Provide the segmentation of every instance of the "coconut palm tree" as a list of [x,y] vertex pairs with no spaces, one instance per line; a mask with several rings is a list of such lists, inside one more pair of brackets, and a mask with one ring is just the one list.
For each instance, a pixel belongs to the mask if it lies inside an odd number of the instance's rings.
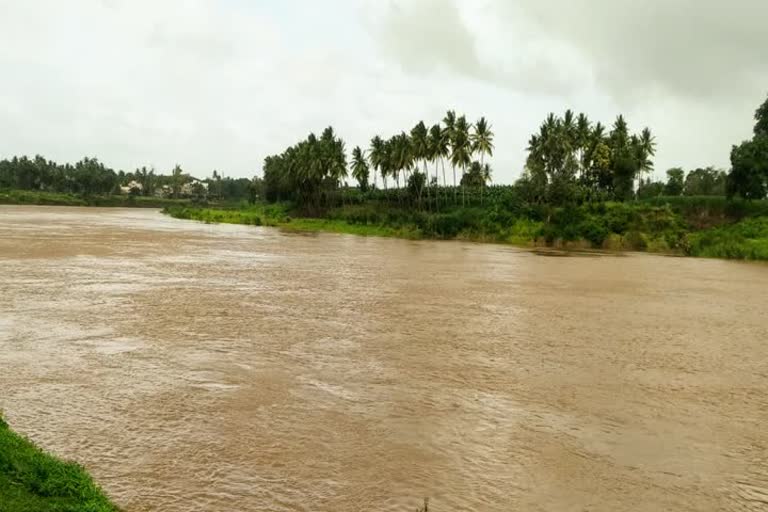
[[[471,164],[472,158],[472,148],[469,132],[470,128],[465,116],[461,115],[456,121],[452,146],[451,162],[454,168],[459,167],[462,171],[462,178],[465,173],[467,167]],[[462,204],[465,205],[465,188],[462,184]]]
[[382,140],[381,147],[381,152],[379,162],[382,178],[385,190],[388,190],[387,182],[387,178],[393,175],[392,168],[393,170],[392,159],[392,139]]
[[[448,151],[447,152],[446,157],[450,157],[452,156],[455,138],[456,116],[455,111],[449,110],[444,117],[443,122],[445,126],[444,131],[444,135]],[[451,164],[453,173],[454,200],[455,204],[457,202],[456,187],[457,187],[456,174],[456,168],[451,157]]]
[[414,160],[423,162],[424,175],[426,179],[428,202],[429,200],[429,183],[427,166],[427,162],[429,158],[430,151],[429,140],[429,132],[424,122],[420,121],[411,131],[410,135],[411,147],[411,153]]
[[411,141],[409,136],[404,131],[390,139],[392,143],[391,149],[392,153],[392,163],[399,189],[399,176],[401,172],[403,173],[404,185],[406,185],[408,180],[408,171],[412,168],[414,159],[413,158]]
[[[493,142],[494,135],[489,124],[485,118],[486,117],[481,117],[475,124],[471,139],[473,151],[480,154],[481,161],[480,159],[481,166],[484,166],[484,159],[485,155],[492,156],[494,147]],[[483,202],[483,196],[485,185],[485,180],[483,180],[481,191],[481,205]]]
[[473,152],[479,153],[481,158],[481,165],[484,164],[484,155],[492,156],[494,147],[493,141],[494,135],[485,117],[481,117],[474,126],[474,130],[471,136],[471,140],[473,148]]
[[381,169],[381,164],[384,148],[384,143],[380,136],[376,135],[371,141],[371,146],[369,152],[369,157],[371,166],[374,172],[373,177],[373,186],[375,189],[377,182],[377,170]]
[[352,156],[352,176],[358,183],[361,192],[365,193],[368,189],[369,165],[362,149],[358,146],[353,149]]
[[429,149],[430,161],[434,162],[435,168],[435,182],[437,186],[437,190],[436,195],[439,195],[438,162],[439,160],[443,165],[443,185],[445,188],[445,176],[443,158],[448,154],[448,145],[447,140],[444,136],[444,132],[439,124],[435,124],[430,128],[428,141]]
[[591,130],[590,123],[587,117],[584,113],[580,113],[576,122],[576,145],[578,149],[578,156],[580,172],[581,177],[583,178],[587,168],[586,157],[590,144],[590,138]]
[[656,145],[655,138],[651,133],[650,129],[646,127],[642,131],[639,139],[639,143],[641,156],[641,166],[640,164],[641,171],[646,171],[650,172],[653,168],[653,163],[650,157],[655,156],[655,151]]

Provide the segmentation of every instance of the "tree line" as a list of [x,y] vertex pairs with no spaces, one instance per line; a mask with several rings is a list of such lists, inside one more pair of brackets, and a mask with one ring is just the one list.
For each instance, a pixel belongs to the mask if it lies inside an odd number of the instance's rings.
[[655,154],[656,142],[649,128],[645,128],[639,133],[632,134],[623,115],[618,116],[609,131],[599,122],[593,124],[584,113],[577,115],[568,109],[562,117],[550,114],[529,141],[527,149],[528,153],[524,174],[518,183],[528,198],[535,203],[562,204],[587,200],[612,200],[623,201],[633,198],[635,190],[635,181],[653,170],[652,158]]
[[139,196],[151,196],[160,195],[173,198],[190,198],[198,200],[209,200],[236,201],[248,199],[255,200],[260,191],[260,180],[226,177],[214,170],[211,178],[198,180],[177,165],[166,174],[157,173],[153,168],[141,167],[132,172],[116,171],[93,157],[85,157],[74,164],[59,164],[40,155],[34,157],[20,156],[0,160],[0,188],[73,194],[84,196],[119,194],[127,188],[129,194]]
[[[440,211],[454,206],[481,205],[489,198],[512,195],[527,204],[561,206],[589,202],[622,201],[663,196],[723,195],[761,200],[768,195],[768,99],[756,109],[753,138],[732,147],[730,172],[709,167],[694,169],[687,173],[681,168],[668,169],[666,182],[652,179],[656,142],[649,127],[633,133],[623,115],[619,115],[609,128],[569,109],[561,116],[550,114],[529,139],[523,175],[512,186],[490,187],[493,172],[487,160],[494,155],[494,133],[485,116],[473,123],[450,109],[441,120],[431,125],[419,120],[411,129],[385,137],[374,135],[367,148],[355,146],[348,161],[345,142],[328,126],[319,137],[312,133],[281,153],[264,158],[263,179],[229,178],[214,170],[211,178],[197,180],[178,166],[164,175],[144,166],[131,172],[116,171],[89,156],[73,164],[59,164],[38,155],[31,159],[26,156],[0,159],[0,188],[60,192],[87,196],[119,193],[129,186],[131,194],[188,197],[198,200],[238,201],[243,200],[292,201],[308,212],[318,212],[345,202],[374,200],[410,208]],[[353,189],[346,183],[349,178],[357,184]]]
[[[318,138],[313,135],[279,155],[267,157],[264,164],[265,190],[267,200],[292,200],[302,205],[311,204],[314,210],[343,202],[347,176],[356,182],[359,200],[376,199],[429,209],[449,205],[483,204],[485,191],[492,178],[491,166],[484,160],[494,154],[494,133],[484,116],[473,124],[449,110],[441,121],[429,127],[421,120],[412,129],[384,138],[374,135],[368,148],[353,147],[348,173],[344,142],[329,128]],[[561,116],[550,114],[529,139],[523,175],[506,190],[527,204],[559,206],[589,202],[624,201],[664,196],[723,196],[762,200],[768,193],[768,103],[767,99],[755,113],[754,138],[732,148],[730,173],[710,166],[685,172],[682,168],[668,169],[666,181],[652,179],[657,141],[648,127],[633,133],[624,115],[618,115],[610,127],[568,110]],[[467,191],[479,192],[471,194],[468,202]]]
[[[315,211],[324,206],[330,206],[343,195],[337,193],[349,176],[356,181],[359,191],[366,194],[379,189],[379,180],[385,192],[390,190],[390,180],[394,181],[394,193],[381,196],[423,207],[435,206],[448,201],[458,202],[458,187],[462,189],[462,202],[465,202],[465,187],[470,186],[484,187],[491,179],[491,168],[484,158],[492,155],[494,147],[491,126],[484,117],[473,124],[468,122],[466,116],[457,116],[454,111],[448,111],[442,121],[429,127],[421,120],[408,132],[402,131],[387,138],[376,135],[371,140],[369,148],[354,147],[348,170],[344,141],[337,137],[332,127],[327,127],[319,138],[313,134],[279,154],[266,157],[263,165],[265,194],[267,201],[292,200]],[[450,198],[447,192],[446,163],[450,166],[453,178],[453,190]],[[457,185],[457,169],[462,173],[461,181]],[[439,187],[441,175],[443,187]]]

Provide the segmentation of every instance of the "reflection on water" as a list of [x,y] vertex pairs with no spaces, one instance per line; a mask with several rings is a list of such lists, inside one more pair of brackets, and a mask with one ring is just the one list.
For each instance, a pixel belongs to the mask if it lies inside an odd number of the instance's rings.
[[156,211],[0,206],[0,405],[13,425],[46,448],[83,463],[126,511],[260,510],[291,511],[414,510],[427,495],[434,511],[583,510],[766,510],[768,504],[768,330],[768,267],[719,261],[644,256],[547,258],[511,247],[322,235],[306,237],[265,228],[201,224],[165,218]]

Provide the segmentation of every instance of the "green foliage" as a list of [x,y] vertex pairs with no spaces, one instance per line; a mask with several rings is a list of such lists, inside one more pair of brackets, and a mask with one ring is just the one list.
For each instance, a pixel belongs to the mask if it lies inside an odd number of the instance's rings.
[[265,194],[268,201],[292,200],[308,211],[318,211],[323,204],[328,204],[330,194],[337,190],[342,179],[347,176],[347,165],[344,142],[336,136],[332,127],[327,127],[319,138],[312,133],[304,140],[290,147],[280,154],[266,157],[263,165]]
[[758,260],[768,260],[768,217],[747,218],[739,222],[689,234],[688,241],[687,253],[696,256],[735,259]]
[[35,447],[32,443],[12,431],[2,418],[0,418],[0,511],[17,512],[116,512],[117,508],[112,504],[82,467],[74,463],[61,461]]
[[768,97],[758,108],[755,113],[754,117],[756,122],[753,130],[755,136],[768,135]]
[[152,197],[121,195],[93,195],[85,197],[79,195],[38,191],[14,190],[0,190],[0,204],[23,204],[44,205],[77,206],[122,207],[134,207],[161,208],[176,205],[184,205],[190,202],[186,200],[177,200],[158,197]]
[[352,177],[358,182],[358,186],[361,192],[367,192],[369,187],[369,166],[362,149],[358,146],[353,149]]
[[511,243],[522,245],[574,243],[581,246],[635,250],[682,251],[688,229],[682,213],[663,203],[656,205],[644,202],[622,203],[588,203],[578,206],[533,208],[522,203],[512,191],[497,186],[497,194],[489,194],[491,200],[483,207],[456,207],[437,212],[428,212],[382,202],[368,201],[329,209],[323,218],[309,219],[290,215],[292,209],[287,203],[279,206],[265,205],[238,209],[172,208],[165,211],[175,217],[203,221],[277,226],[294,230],[314,230],[382,236],[400,236],[409,238],[462,239]]
[[764,199],[768,191],[768,134],[761,133],[752,139],[732,148],[731,157],[732,168],[727,181],[727,190],[729,197],[738,196],[747,199]]
[[689,172],[685,178],[683,194],[690,196],[724,196],[726,192],[726,172],[711,167],[699,168]]
[[[0,160],[0,190],[4,189],[30,192],[28,199],[39,193],[81,197],[84,201],[78,203],[93,204],[92,197],[103,198],[110,195],[128,195],[144,201],[156,200],[175,198],[189,198],[200,202],[210,200],[221,202],[235,202],[251,198],[254,202],[262,193],[261,179],[225,178],[213,170],[213,177],[198,181],[182,171],[178,164],[169,175],[156,174],[154,169],[139,168],[132,172],[116,172],[94,158],[85,158],[75,164],[58,164],[39,155],[31,159],[25,156]],[[52,204],[67,204],[73,202],[61,198]],[[123,204],[122,200],[116,199],[112,202]],[[42,198],[38,204],[48,204]],[[19,202],[35,202],[29,200]]]
[[8,159],[0,160],[0,188],[4,188],[24,190],[45,190],[62,193],[77,194],[84,196],[99,194],[110,194],[115,190],[118,184],[117,174],[95,158],[86,157],[73,165],[68,164],[60,165],[37,154],[32,160],[25,156]]
[[665,184],[659,181],[653,181],[650,179],[645,180],[645,179],[640,178],[637,193],[638,199],[647,199],[662,196],[665,190]]
[[664,195],[669,196],[678,196],[683,193],[685,182],[685,171],[681,168],[673,168],[668,170],[667,171],[667,182],[664,189]]
[[754,136],[751,140],[742,142],[739,146],[732,146],[731,157],[731,171],[727,177],[726,190],[729,197],[737,196],[747,199],[764,199],[768,193],[768,98],[757,110],[755,116]]
[[651,158],[655,153],[655,142],[650,130],[646,128],[638,135],[630,135],[624,116],[618,116],[610,133],[606,135],[604,127],[599,123],[592,125],[584,113],[576,117],[569,109],[562,117],[550,114],[529,141],[526,173],[520,183],[530,199],[556,206],[578,203],[582,197],[607,196],[623,201],[634,196],[634,180],[643,172],[650,171],[653,166]]

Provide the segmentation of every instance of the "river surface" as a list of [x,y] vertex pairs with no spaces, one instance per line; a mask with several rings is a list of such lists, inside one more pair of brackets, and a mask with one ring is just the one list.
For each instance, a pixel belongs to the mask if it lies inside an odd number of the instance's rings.
[[12,426],[48,450],[84,464],[124,511],[412,511],[428,496],[431,511],[653,511],[768,510],[768,265],[639,255],[574,255],[559,257],[504,246],[288,233],[269,228],[204,224],[167,218],[154,210],[0,206],[0,405]]

